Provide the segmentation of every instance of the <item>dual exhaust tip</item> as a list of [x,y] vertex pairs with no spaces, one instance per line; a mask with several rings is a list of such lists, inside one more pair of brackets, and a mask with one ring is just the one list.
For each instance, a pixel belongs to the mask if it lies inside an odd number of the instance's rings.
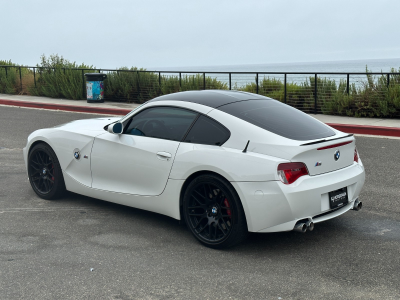
[[[307,220],[309,221],[303,222],[305,221],[300,221],[297,223],[296,224],[293,230],[299,232],[305,233],[308,229],[308,231],[313,231],[314,227],[314,223],[311,218]],[[362,206],[362,202],[357,199],[354,202],[353,208],[352,209],[356,211],[357,211],[361,210]]]
[[352,209],[356,211],[357,211],[361,210],[362,206],[362,202],[357,199],[354,201],[353,209],[352,207]]
[[307,220],[309,221],[304,222],[300,222],[295,225],[294,230],[295,231],[304,233],[308,230],[309,231],[313,231],[314,229],[314,221],[313,223],[312,219]]

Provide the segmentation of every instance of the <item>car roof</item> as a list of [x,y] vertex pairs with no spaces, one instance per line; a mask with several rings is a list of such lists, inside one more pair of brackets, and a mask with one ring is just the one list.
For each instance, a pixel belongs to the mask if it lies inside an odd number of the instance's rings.
[[236,102],[247,100],[273,100],[267,97],[251,93],[239,91],[225,90],[201,90],[199,91],[187,91],[170,94],[161,96],[153,99],[147,102],[148,103],[158,101],[163,101],[172,100],[183,101],[200,104],[214,108],[217,108],[224,105]]

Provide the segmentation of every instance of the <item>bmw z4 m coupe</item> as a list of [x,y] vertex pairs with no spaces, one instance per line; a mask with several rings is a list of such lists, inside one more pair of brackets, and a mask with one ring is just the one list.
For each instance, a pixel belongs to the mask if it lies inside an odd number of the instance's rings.
[[91,197],[151,211],[184,221],[196,239],[210,247],[219,248],[232,246],[244,240],[248,232],[308,231],[314,229],[314,224],[336,217],[352,209],[359,210],[362,204],[358,199],[365,180],[364,167],[355,146],[355,137],[339,131],[292,107],[275,100],[255,94],[235,91],[207,90],[181,92],[158,97],[143,104],[122,118],[102,118],[75,121],[51,128],[37,130],[30,135],[23,153],[31,186],[38,196],[44,199],[55,199],[63,195],[66,190]]

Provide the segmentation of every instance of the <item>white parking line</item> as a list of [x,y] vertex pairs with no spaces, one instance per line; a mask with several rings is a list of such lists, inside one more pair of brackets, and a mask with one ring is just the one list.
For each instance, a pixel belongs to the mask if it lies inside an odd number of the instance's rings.
[[98,209],[97,209],[82,207],[64,207],[60,208],[0,208],[0,213],[4,213],[27,212],[47,212],[66,211],[92,211],[96,210],[97,211],[102,211]]

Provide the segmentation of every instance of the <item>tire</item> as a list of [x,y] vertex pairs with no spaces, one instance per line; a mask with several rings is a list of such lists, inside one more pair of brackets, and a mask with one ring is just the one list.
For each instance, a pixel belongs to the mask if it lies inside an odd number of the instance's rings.
[[54,200],[63,196],[66,190],[62,171],[57,156],[51,147],[45,143],[38,143],[30,151],[28,155],[28,173],[29,181],[34,191],[40,198],[48,200]]
[[211,175],[201,175],[197,177],[190,183],[185,191],[183,201],[183,213],[186,224],[196,239],[206,246],[219,249],[231,247],[240,243],[246,239],[248,232],[247,224],[243,208],[239,197],[230,183],[221,177],[209,174]]

